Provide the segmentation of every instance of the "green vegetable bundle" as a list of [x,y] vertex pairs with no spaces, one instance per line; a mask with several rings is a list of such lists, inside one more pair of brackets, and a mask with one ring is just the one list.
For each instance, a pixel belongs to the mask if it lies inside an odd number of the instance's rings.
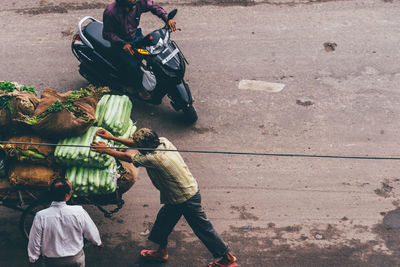
[[66,170],[65,178],[71,182],[73,191],[73,197],[79,197],[93,195],[109,194],[115,192],[117,185],[117,179],[118,177],[116,161],[114,159],[111,165],[106,169],[91,168],[79,167],[71,167]]
[[[55,158],[62,164],[68,166],[80,166],[84,167],[105,168],[111,165],[114,159],[108,155],[92,151],[90,149],[88,146],[94,141],[99,142],[105,142],[107,146],[113,146],[114,144],[112,141],[104,139],[96,135],[96,131],[101,128],[97,127],[91,127],[85,134],[77,137],[67,138],[59,141],[58,144],[61,145],[79,145],[76,147],[72,146],[57,146],[54,153]],[[78,147],[79,146],[86,146],[84,147]]]
[[[116,136],[123,139],[132,139],[133,135],[135,132],[137,128],[135,124],[132,120],[129,120],[129,126],[127,131],[121,136]],[[125,145],[117,141],[114,141],[114,146],[117,147],[126,147]]]
[[125,134],[130,126],[132,103],[129,99],[129,97],[124,95],[123,96],[115,95],[104,95],[98,103],[96,110],[95,117],[97,121],[97,126],[102,127],[110,131],[113,135],[117,136],[121,136]]

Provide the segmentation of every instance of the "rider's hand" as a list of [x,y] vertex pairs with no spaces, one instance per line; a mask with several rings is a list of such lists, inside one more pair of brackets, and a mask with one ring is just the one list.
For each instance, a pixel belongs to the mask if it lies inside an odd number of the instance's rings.
[[96,134],[101,137],[107,139],[111,139],[113,137],[107,130],[103,129],[100,129],[96,131]]
[[109,148],[104,148],[107,146],[105,142],[93,142],[92,141],[91,146],[94,146],[91,149],[91,150],[96,152],[103,153],[107,151],[108,149]]
[[172,19],[171,18],[168,22],[169,27],[171,30],[171,31],[175,32],[177,30],[175,21]]
[[131,54],[129,55],[134,55],[134,50],[132,48],[131,44],[126,44],[123,46],[123,50],[127,53]]

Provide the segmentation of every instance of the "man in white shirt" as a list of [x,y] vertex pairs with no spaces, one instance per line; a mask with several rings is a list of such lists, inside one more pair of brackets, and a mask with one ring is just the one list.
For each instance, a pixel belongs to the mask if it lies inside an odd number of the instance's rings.
[[28,250],[29,261],[32,267],[41,255],[45,266],[78,266],[85,267],[85,256],[83,250],[84,242],[84,238],[90,241],[99,247],[103,247],[98,230],[96,226],[86,211],[80,206],[70,206],[65,203],[71,198],[72,192],[72,187],[68,180],[62,179],[55,179],[50,187],[50,193],[53,201],[49,208],[39,211],[35,216],[29,237]]

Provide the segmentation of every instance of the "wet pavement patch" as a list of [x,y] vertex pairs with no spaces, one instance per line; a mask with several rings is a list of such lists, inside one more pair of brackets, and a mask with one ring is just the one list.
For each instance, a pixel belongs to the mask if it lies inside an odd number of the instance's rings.
[[383,222],[384,226],[388,229],[400,229],[400,209],[396,209],[396,210],[390,212],[386,214],[383,220]]
[[235,211],[239,212],[240,216],[239,215],[239,219],[244,220],[255,220],[255,221],[259,219],[258,217],[246,211],[246,207],[244,206],[231,206],[231,209]]
[[[392,266],[399,266],[400,258],[400,207],[392,211],[386,213],[381,224],[378,224],[371,230],[376,234],[382,239],[384,240],[386,246],[392,253],[391,257],[397,260],[397,264]],[[380,264],[376,266],[381,266]]]
[[375,190],[374,191],[377,195],[382,197],[387,198],[393,196],[393,191],[392,193],[393,188],[390,184],[389,186],[389,182],[390,181],[386,180],[380,184],[382,184],[382,187]]
[[213,133],[217,133],[217,132],[214,127],[210,126],[212,127],[196,127],[192,128],[193,131],[199,134],[204,134],[209,132]]

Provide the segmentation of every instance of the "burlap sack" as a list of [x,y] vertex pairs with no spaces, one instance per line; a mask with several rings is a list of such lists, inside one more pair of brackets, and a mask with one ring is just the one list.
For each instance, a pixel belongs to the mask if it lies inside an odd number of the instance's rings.
[[[80,111],[77,118],[77,115],[64,108],[59,112],[55,113],[51,113],[46,116],[33,125],[33,129],[39,134],[54,138],[54,137],[61,138],[81,135],[87,131],[95,122],[95,111],[97,103],[97,99],[93,96],[89,96],[72,102],[75,107]],[[58,99],[62,102],[67,101],[67,97],[72,91],[62,94],[57,93],[56,91],[48,88],[45,88],[43,92],[37,108],[33,116],[37,116],[48,110]]]
[[94,97],[96,98],[97,102],[106,94],[111,92],[110,88],[106,86],[102,87],[97,87],[91,84],[84,88],[88,90],[89,90],[93,96]]
[[19,91],[15,90],[14,92],[8,93],[1,91],[0,96],[0,131],[10,131],[10,127],[14,127],[16,124],[25,123],[27,117],[33,116],[35,110],[39,103],[39,101],[34,93],[26,91]]
[[10,102],[10,106],[12,110],[11,116],[11,120],[14,121],[18,122],[23,121],[26,116],[31,116],[33,115],[35,110],[39,103],[39,101],[34,93],[26,91],[15,91],[11,94],[15,94],[14,95]]
[[[127,192],[134,184],[138,180],[139,170],[139,169],[135,167],[132,163],[130,163],[123,161],[119,161],[119,162],[122,166],[124,170],[119,174],[121,175],[117,182],[118,187],[121,194]],[[132,155],[139,152],[132,150],[127,150],[128,153]]]
[[48,187],[54,179],[63,177],[61,171],[50,168],[45,166],[25,164],[17,164],[10,166],[9,178],[12,185],[40,186]]
[[[44,146],[28,144],[5,144],[0,146],[7,155],[8,158],[14,160],[21,162],[24,162],[38,164],[42,164],[46,166],[51,166],[54,161],[54,147],[50,146]],[[51,142],[38,136],[20,136],[18,137],[13,137],[8,140],[10,142],[40,143],[46,144]],[[34,152],[44,157],[45,158],[40,158],[31,156],[29,152]]]

